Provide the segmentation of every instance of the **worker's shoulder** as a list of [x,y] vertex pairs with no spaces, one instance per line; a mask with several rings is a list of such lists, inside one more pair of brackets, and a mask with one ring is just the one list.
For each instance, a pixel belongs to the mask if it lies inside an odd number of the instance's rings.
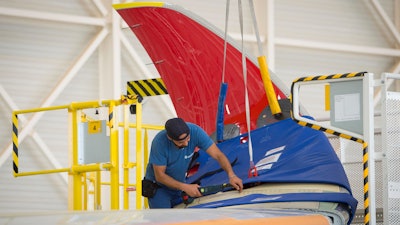
[[191,130],[194,129],[198,129],[202,130],[202,128],[198,125],[190,122],[186,122],[189,127]]

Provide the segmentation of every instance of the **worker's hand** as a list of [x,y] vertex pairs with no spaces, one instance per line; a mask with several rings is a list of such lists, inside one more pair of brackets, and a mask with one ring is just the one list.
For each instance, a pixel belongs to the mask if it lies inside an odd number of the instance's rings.
[[202,196],[201,192],[199,191],[199,187],[201,187],[197,184],[184,184],[184,185],[182,189],[183,193],[184,192],[191,197],[198,197]]
[[235,175],[230,177],[229,176],[229,181],[232,186],[233,187],[240,192],[243,190],[243,184],[241,179]]

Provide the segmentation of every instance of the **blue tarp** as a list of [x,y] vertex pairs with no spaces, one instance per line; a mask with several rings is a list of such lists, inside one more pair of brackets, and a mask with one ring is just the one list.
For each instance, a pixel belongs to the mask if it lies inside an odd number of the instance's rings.
[[[216,145],[224,152],[233,165],[234,172],[242,179],[244,184],[260,183],[311,183],[336,184],[348,190],[349,194],[343,193],[334,194],[330,193],[308,193],[305,195],[292,195],[290,197],[281,197],[279,201],[286,198],[296,201],[296,197],[298,197],[298,201],[303,200],[305,196],[314,201],[331,201],[337,199],[334,202],[346,203],[351,210],[351,218],[354,214],[356,209],[357,203],[356,199],[352,197],[350,185],[343,167],[330,143],[324,133],[305,127],[299,125],[290,119],[286,119],[257,129],[251,132],[253,152],[253,161],[256,165],[259,176],[248,178],[250,163],[247,133]],[[200,166],[198,172],[188,178],[187,182],[192,183],[196,182],[203,186],[215,185],[229,182],[226,173],[221,170],[217,162],[206,154],[202,153],[199,158]],[[232,200],[226,200],[219,202],[223,205],[238,204],[250,204],[251,196],[247,198]],[[269,198],[273,203],[275,198]],[[206,203],[203,207],[207,207]]]

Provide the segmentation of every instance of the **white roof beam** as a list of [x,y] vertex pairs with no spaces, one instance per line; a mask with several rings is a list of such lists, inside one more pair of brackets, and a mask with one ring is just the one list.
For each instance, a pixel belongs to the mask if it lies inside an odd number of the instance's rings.
[[72,23],[86,25],[100,26],[104,27],[106,24],[106,18],[99,18],[83,16],[79,16],[71,15],[56,13],[51,13],[47,12],[30,10],[22,9],[18,9],[6,7],[0,7],[0,15],[17,17],[29,19],[34,19],[51,21],[56,22]]
[[385,48],[365,46],[356,45],[342,44],[326,42],[311,41],[305,40],[286,38],[274,38],[277,45],[297,47],[315,49],[335,51],[344,52],[356,53],[374,55],[378,55],[394,57],[400,57],[400,50],[392,48]]
[[386,13],[384,9],[382,7],[380,3],[375,0],[371,0],[371,2],[373,6],[382,20],[393,36],[398,44],[400,44],[400,34],[395,25]]
[[[385,48],[375,47],[356,45],[343,44],[328,42],[324,42],[304,40],[299,39],[274,37],[274,43],[275,45],[296,47],[314,49],[315,49],[344,52],[356,53],[374,55],[378,55],[394,57],[400,57],[400,49],[390,48]],[[256,43],[257,41],[253,34],[244,34],[243,38],[245,42]],[[236,33],[232,33],[228,35],[230,35],[233,39],[237,40],[241,40],[240,34]],[[260,36],[261,41],[265,41],[265,36]]]
[[92,0],[92,2],[96,7],[98,9],[102,16],[106,16],[107,15],[109,11],[105,5],[104,5],[102,1],[96,0]]

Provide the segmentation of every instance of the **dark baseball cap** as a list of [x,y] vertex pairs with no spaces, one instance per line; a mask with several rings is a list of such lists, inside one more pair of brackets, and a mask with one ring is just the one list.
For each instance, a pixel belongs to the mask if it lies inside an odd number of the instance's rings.
[[[190,131],[189,127],[188,126],[185,121],[181,118],[173,118],[166,121],[165,126],[166,131],[168,136],[174,140],[177,141],[183,140],[184,139],[189,135]],[[187,135],[183,138],[179,138],[182,134],[186,134]]]

